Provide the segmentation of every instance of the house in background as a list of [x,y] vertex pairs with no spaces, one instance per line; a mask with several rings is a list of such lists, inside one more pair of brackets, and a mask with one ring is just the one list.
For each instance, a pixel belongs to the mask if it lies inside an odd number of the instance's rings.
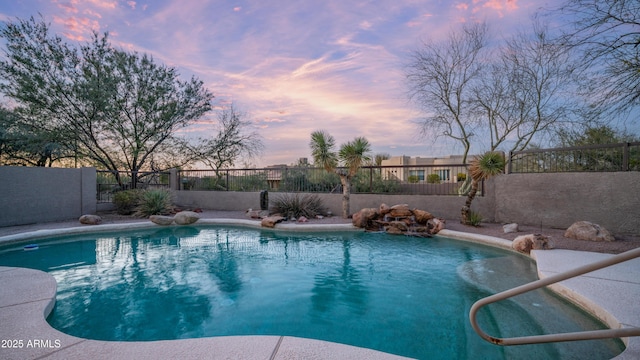
[[382,161],[381,166],[389,166],[389,168],[383,168],[383,179],[419,183],[427,182],[446,183],[455,183],[462,179],[458,179],[459,174],[464,174],[466,179],[467,169],[462,164],[463,155],[452,155],[441,157],[426,158],[421,157],[404,156],[396,156]]

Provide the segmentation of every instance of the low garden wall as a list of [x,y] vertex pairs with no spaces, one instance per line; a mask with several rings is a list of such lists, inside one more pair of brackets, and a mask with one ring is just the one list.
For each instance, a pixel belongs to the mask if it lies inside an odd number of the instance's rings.
[[603,172],[510,174],[492,178],[495,188],[495,210],[494,217],[497,222],[516,222],[523,224],[565,229],[575,222],[585,220],[599,224],[615,234],[633,234],[640,235],[640,172],[630,171],[626,172]]
[[[486,221],[504,223],[515,222],[525,225],[560,228],[566,228],[576,221],[585,220],[600,224],[615,234],[640,234],[640,171],[622,172],[509,174],[495,177],[484,183],[485,196],[477,196],[473,203],[472,210],[479,212]],[[0,226],[6,226],[72,219],[84,214],[96,212],[96,172],[94,168],[69,169],[55,168],[11,167],[0,167]],[[384,203],[388,205],[403,204],[431,212],[436,216],[451,220],[458,220],[465,196],[437,195],[407,195],[351,194],[351,213],[367,207],[377,207]],[[173,190],[177,205],[216,210],[242,211],[260,208],[260,192],[188,191]],[[327,208],[337,216],[342,214],[342,194],[332,194],[318,193]],[[274,199],[278,192],[269,192],[269,198]]]
[[60,168],[24,167],[0,166],[0,226],[7,226],[64,220],[77,218],[86,213],[94,213],[96,209],[96,172],[94,168],[82,168],[78,169]]

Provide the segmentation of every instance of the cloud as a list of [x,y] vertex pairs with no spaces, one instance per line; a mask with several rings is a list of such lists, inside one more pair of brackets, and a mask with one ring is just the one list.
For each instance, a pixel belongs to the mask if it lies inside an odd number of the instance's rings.
[[[216,107],[232,102],[241,104],[253,126],[261,131],[266,147],[263,165],[294,162],[298,157],[309,157],[308,141],[311,131],[325,129],[334,135],[339,144],[360,135],[368,138],[375,151],[385,151],[397,155],[427,156],[445,147],[415,136],[417,126],[410,121],[418,116],[405,99],[403,61],[425,35],[437,39],[450,31],[451,24],[486,17],[497,19],[503,14],[502,22],[516,21],[523,12],[521,2],[500,0],[461,0],[456,3],[409,0],[383,0],[365,3],[330,0],[319,2],[282,2],[275,6],[267,2],[242,2],[242,6],[227,2],[160,0],[142,4],[138,1],[92,0],[60,0],[39,9],[47,16],[55,16],[55,24],[63,27],[65,36],[78,40],[96,30],[108,30],[115,46],[152,55],[157,62],[176,67],[184,79],[196,75],[214,94]],[[216,122],[216,112],[207,117],[190,134],[206,132],[204,125]]]

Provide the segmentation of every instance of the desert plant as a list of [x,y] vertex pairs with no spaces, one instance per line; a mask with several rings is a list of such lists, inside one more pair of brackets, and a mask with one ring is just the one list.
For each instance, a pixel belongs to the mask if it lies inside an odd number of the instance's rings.
[[479,212],[469,211],[468,220],[468,225],[474,226],[476,227],[480,226],[480,224],[483,219],[483,218]]
[[141,191],[133,189],[129,190],[119,191],[113,194],[113,202],[115,206],[117,213],[123,215],[130,215],[133,213],[139,202]]
[[409,175],[408,178],[408,182],[411,183],[418,183],[419,181],[419,176],[415,175]]
[[[350,214],[350,199],[352,180],[362,165],[371,159],[368,154],[370,151],[370,143],[363,137],[357,137],[352,141],[342,144],[338,152],[334,152],[335,140],[331,135],[323,131],[316,131],[311,134],[311,140],[310,145],[316,166],[322,166],[327,172],[339,175],[343,193],[343,199],[342,203],[343,207],[343,218],[347,218]],[[337,168],[340,162],[346,168]]]
[[141,193],[138,204],[136,208],[135,216],[142,217],[147,217],[151,215],[165,215],[170,213],[172,209],[172,199],[171,194],[169,191],[162,189],[150,189]]
[[482,181],[503,172],[505,165],[505,159],[503,153],[489,151],[480,156],[473,159],[470,164],[469,169],[469,173],[472,180],[471,188],[467,196],[467,199],[461,211],[461,223],[471,225],[470,220],[471,204],[478,190],[479,184]]
[[314,217],[325,212],[325,208],[323,203],[319,196],[315,194],[297,194],[284,193],[275,197],[272,201],[272,207],[271,211],[275,213],[279,213],[285,216],[292,216],[296,218],[303,216],[310,218]]
[[435,174],[429,174],[427,177],[427,183],[432,184],[439,184],[440,182],[440,177],[439,175],[434,173]]

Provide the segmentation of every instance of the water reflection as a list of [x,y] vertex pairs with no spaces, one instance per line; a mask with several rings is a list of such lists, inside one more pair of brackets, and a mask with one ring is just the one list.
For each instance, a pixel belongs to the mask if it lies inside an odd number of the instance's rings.
[[[343,252],[342,256],[343,260],[341,265],[336,268],[330,268],[326,271],[319,273],[315,276],[311,299],[314,311],[322,313],[333,310],[340,305],[345,305],[350,313],[358,315],[366,314],[367,310],[367,306],[368,290],[362,280],[358,270],[355,267],[351,266],[350,241],[343,239],[342,244]],[[340,297],[340,301],[336,302],[336,297]]]

